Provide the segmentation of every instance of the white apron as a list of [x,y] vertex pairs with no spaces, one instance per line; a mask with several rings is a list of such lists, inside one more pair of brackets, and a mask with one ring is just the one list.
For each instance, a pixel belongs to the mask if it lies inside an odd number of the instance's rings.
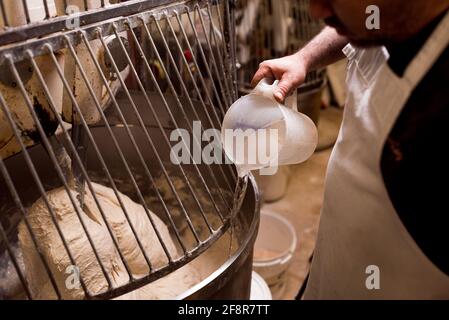
[[[329,164],[326,180],[325,195],[318,237],[309,280],[304,297],[306,299],[449,299],[449,277],[439,270],[423,253],[408,233],[397,214],[390,200],[382,178],[380,163],[385,142],[401,111],[414,89],[433,65],[449,43],[449,12],[408,67],[402,79],[395,75],[387,64],[388,54],[385,48],[355,49],[349,45],[343,50],[349,59],[347,83],[349,92],[341,130]],[[367,268],[372,265],[379,268],[379,290],[367,288],[366,281],[371,273],[367,274]]]

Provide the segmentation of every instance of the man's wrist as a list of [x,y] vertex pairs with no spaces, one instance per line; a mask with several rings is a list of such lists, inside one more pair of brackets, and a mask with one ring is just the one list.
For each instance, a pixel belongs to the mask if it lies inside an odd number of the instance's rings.
[[296,52],[296,54],[295,54],[297,58],[303,65],[306,72],[307,73],[311,71],[310,68],[311,67],[310,63],[310,59],[309,55],[305,52],[304,48]]

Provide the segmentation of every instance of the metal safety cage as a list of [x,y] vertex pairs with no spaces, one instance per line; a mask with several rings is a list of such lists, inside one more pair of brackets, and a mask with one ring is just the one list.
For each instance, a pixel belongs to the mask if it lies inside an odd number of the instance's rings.
[[[0,35],[0,298],[40,299],[30,286],[29,268],[37,268],[25,264],[18,234],[19,224],[29,234],[35,255],[53,293],[51,298],[69,299],[59,280],[62,271],[52,268],[38,234],[28,219],[30,207],[40,198],[50,217],[47,228],[56,231],[68,265],[77,266],[79,257],[69,240],[47,192],[62,187],[69,200],[77,225],[93,255],[106,287],[99,291],[91,288],[80,269],[81,297],[87,299],[114,298],[146,285],[182,267],[205,251],[230,228],[233,214],[238,208],[232,206],[236,182],[236,174],[233,166],[198,162],[193,149],[206,145],[194,133],[196,129],[220,128],[224,113],[237,96],[235,62],[234,1],[201,0],[197,1],[133,0],[118,4],[102,0],[91,10],[92,1],[79,1],[84,5],[78,26],[71,28],[73,15],[51,15],[50,0],[43,0],[41,20],[35,21],[36,13],[24,13],[25,24],[13,26],[7,14],[8,1],[0,0],[4,30]],[[136,247],[146,264],[145,272],[137,276],[130,267],[112,225],[95,192],[95,182],[110,187],[130,229]],[[86,225],[84,197],[87,192],[93,196],[94,205],[125,268],[127,277],[125,283],[116,284],[98,251],[99,244]],[[164,264],[154,265],[136,225],[131,220],[122,193],[142,206],[165,256]],[[187,163],[176,164],[171,157],[173,144],[172,133],[184,130],[192,136]],[[165,223],[177,249],[169,249],[150,212],[154,213]],[[62,1],[63,13],[70,1]],[[27,11],[27,1],[19,1]]]

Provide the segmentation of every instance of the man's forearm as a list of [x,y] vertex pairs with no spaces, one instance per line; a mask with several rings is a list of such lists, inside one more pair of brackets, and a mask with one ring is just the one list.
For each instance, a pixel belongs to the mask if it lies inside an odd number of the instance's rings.
[[347,38],[338,34],[334,28],[329,27],[325,27],[322,31],[297,53],[305,64],[308,72],[324,67],[344,58],[345,57],[342,50],[349,42]]
[[340,35],[332,28],[326,27],[313,39],[303,48],[295,54],[280,58],[265,61],[261,63],[251,82],[254,87],[264,78],[278,79],[279,82],[273,95],[278,102],[283,103],[290,92],[304,83],[309,72],[336,62],[344,57],[342,50],[349,40]]

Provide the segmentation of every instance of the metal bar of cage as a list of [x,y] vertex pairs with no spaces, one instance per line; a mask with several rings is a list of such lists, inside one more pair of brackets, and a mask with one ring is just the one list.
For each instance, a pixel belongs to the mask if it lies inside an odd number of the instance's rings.
[[[53,223],[58,230],[59,235],[64,244],[65,249],[69,254],[72,264],[76,266],[76,264],[69,249],[64,236],[58,226],[53,209],[48,200],[42,183],[39,178],[35,168],[26,148],[21,141],[16,128],[14,131],[16,138],[20,143],[28,165],[32,173],[36,183],[38,184],[41,194],[53,218]],[[52,149],[39,121],[32,107],[16,69],[11,60],[10,61],[10,66],[14,73],[24,98],[27,102],[28,107],[35,120],[34,120],[39,129],[39,133],[43,140],[47,151],[51,154],[52,161],[59,175],[61,180],[65,180],[55,156],[52,152]],[[121,258],[130,277],[132,280],[132,275],[125,259],[121,256]],[[115,239],[114,235],[108,223],[107,219],[103,216],[105,222],[108,227],[109,234],[111,235],[112,239]],[[71,199],[75,211],[79,214],[74,198]],[[55,65],[59,67],[52,51],[51,52],[51,56]],[[83,283],[83,289],[87,297],[90,296]],[[102,212],[101,206],[98,200],[96,200],[100,212]],[[116,188],[115,189],[116,195],[120,203],[120,197]],[[120,255],[121,255],[116,239],[115,242],[116,247]],[[126,210],[122,203],[121,206],[126,216]],[[4,109],[3,111],[8,114],[10,110]],[[77,101],[73,99],[74,105],[77,105]],[[59,69],[58,72],[62,78],[63,76]],[[16,125],[12,122],[10,122],[11,127]],[[86,235],[89,235],[89,231],[85,230]],[[102,154],[98,153],[100,159]],[[112,185],[114,185],[112,178],[111,180]],[[95,192],[92,192],[95,199]],[[64,184],[67,189],[66,181]],[[100,258],[97,262],[101,263]],[[77,111],[81,114],[80,110]],[[83,220],[79,218],[81,222]],[[93,251],[96,251],[94,247]],[[69,196],[70,192],[68,192]]]
[[[166,109],[169,113],[171,113],[168,104],[165,100],[164,95],[163,95],[151,69],[148,65],[149,64],[145,63],[146,66],[148,71],[151,75],[151,77],[156,86],[158,90],[158,94],[160,95],[164,102],[164,105]],[[144,93],[145,97],[146,100],[151,109],[153,114],[155,114],[154,108],[152,107],[151,102],[148,96]],[[187,178],[184,176],[186,182],[189,186],[190,191],[193,193],[193,190],[192,190]],[[143,54],[143,53],[142,49],[138,43],[137,41],[136,44],[140,52]],[[197,198],[194,196],[195,200],[200,208],[200,210],[202,210]],[[163,131],[162,125],[158,122],[159,129],[160,129],[162,133]],[[134,31],[131,28],[130,31],[135,39],[136,39]],[[164,135],[165,141],[169,144],[167,135]],[[218,214],[222,217],[220,212],[216,205],[215,206]],[[176,122],[174,119],[173,115],[170,115],[172,121]],[[142,86],[141,82],[139,80],[139,86]],[[175,92],[172,85],[171,87],[172,91]],[[177,99],[177,100],[180,105],[179,99]],[[133,72],[135,72],[134,68],[133,67]],[[204,217],[204,212],[202,212],[202,213]],[[208,225],[210,224],[207,221]],[[172,186],[171,184],[171,188],[173,188]],[[210,196],[210,191],[209,194]]]
[[[80,27],[104,21],[104,20],[124,16],[128,16],[159,7],[172,4],[174,0],[148,0],[144,1],[140,0],[122,1],[106,6],[104,0],[101,1],[101,7],[93,10],[88,8],[86,0],[84,0],[85,5],[84,12],[77,13],[80,23]],[[67,20],[72,19],[70,16],[49,18],[48,16],[46,21],[30,24],[30,20],[27,0],[22,0],[24,12],[26,16],[26,26],[15,27],[8,30],[0,35],[0,46],[26,40],[30,38],[41,37],[56,32],[67,30]],[[6,0],[0,0],[0,8],[6,22],[11,19],[6,16],[4,2]],[[67,10],[68,5],[65,0],[64,6]],[[43,0],[48,10],[47,0]]]
[[[181,12],[185,10],[193,11],[197,6],[204,7],[206,3],[211,3],[215,5],[221,1],[217,0],[186,0],[182,1],[164,0],[133,0],[117,5],[111,5],[111,8],[106,8],[98,12],[92,12],[88,14],[95,16],[100,15],[91,21],[83,18],[84,13],[80,14],[81,20],[80,27],[73,29],[66,29],[66,22],[71,19],[70,16],[66,16],[55,18],[62,20],[61,23],[54,27],[43,24],[36,25],[32,24],[20,27],[12,28],[11,32],[17,33],[21,37],[13,39],[9,42],[2,41],[2,37],[6,37],[10,31],[0,32],[0,45],[4,54],[0,57],[0,63],[2,63],[4,55],[13,52],[12,58],[15,62],[25,59],[24,52],[17,49],[18,46],[32,50],[34,54],[41,55],[46,53],[42,45],[50,43],[55,51],[64,48],[66,45],[58,32],[64,32],[65,36],[69,37],[73,45],[78,45],[81,41],[78,36],[79,29],[85,31],[88,40],[94,39],[99,27],[104,36],[110,36],[113,32],[109,23],[104,24],[105,20],[117,23],[117,31],[121,32],[126,29],[125,22],[121,17],[127,17],[130,21],[130,26],[134,28],[141,24],[139,14],[145,11],[145,16],[144,20],[148,23],[149,17],[154,16],[158,18],[164,14],[171,16],[176,12]],[[37,33],[39,28],[43,28],[45,32]],[[164,6],[162,11],[161,6]]]
[[[160,57],[157,49],[152,39],[151,35],[148,31],[147,33],[147,37],[148,36],[151,42],[153,49],[157,52],[158,58],[161,63],[164,70],[166,70],[163,63],[161,58]],[[187,94],[188,100],[193,112],[194,112],[197,119],[199,119],[199,117],[192,103],[192,101],[188,94],[187,90],[183,84],[183,89]],[[175,63],[174,63],[172,55],[170,53],[169,57],[177,75],[178,79],[180,78],[179,70],[177,70]],[[178,96],[177,101],[184,118],[188,118],[187,117],[181,105],[181,103],[179,98]],[[173,84],[169,81],[172,92],[176,95],[176,90],[174,90]],[[155,20],[158,27],[158,30],[160,34],[162,34],[160,28],[160,27],[157,22],[157,20]],[[170,115],[170,116],[172,120],[177,126],[176,121],[172,115]],[[164,41],[164,47],[168,48],[167,44]],[[205,101],[201,101],[204,107],[205,107],[204,102]],[[193,130],[192,129],[191,126],[189,124],[189,129]],[[211,195],[210,191],[208,190],[207,190],[209,195]],[[197,166],[195,166],[197,171],[199,171],[198,170]],[[199,141],[195,141],[195,143],[199,143]],[[145,31],[147,31],[147,29],[145,26]],[[214,178],[214,182],[217,183],[215,179]],[[212,122],[209,117],[210,122],[213,123]],[[214,204],[217,209],[215,202]],[[227,181],[227,182],[229,186],[229,182]],[[212,198],[210,199],[214,202]],[[204,183],[203,181],[204,185],[207,185]],[[167,111],[169,110],[168,108]]]
[[[189,119],[180,100],[186,98],[196,119],[200,119],[188,90],[162,30],[160,22],[165,21],[176,45],[177,53],[183,53],[180,38],[191,53],[195,44],[198,49],[199,58],[194,57],[193,64],[200,70],[199,57],[207,67],[205,72],[194,76],[184,55],[181,59],[181,64],[187,71],[188,80],[193,84],[194,92],[204,110],[212,110],[211,114],[206,112],[208,124],[218,128],[225,110],[236,97],[234,70],[234,54],[226,41],[232,37],[229,2],[224,3],[225,20],[220,19],[221,41],[214,32],[208,35],[207,28],[203,15],[206,11],[210,23],[209,30],[214,30],[211,7],[219,5],[219,1],[188,1],[172,3],[172,1],[132,1],[108,8],[101,0],[101,11],[82,13],[82,26],[75,30],[65,31],[62,23],[65,18],[50,18],[48,3],[44,1],[46,22],[13,29],[0,35],[0,66],[9,68],[21,93],[28,111],[31,115],[41,141],[62,184],[67,193],[107,282],[107,291],[93,293],[88,290],[81,276],[81,285],[86,299],[111,298],[138,288],[179,268],[202,253],[229,228],[232,212],[215,174],[209,165],[205,167],[208,173],[207,179],[197,165],[192,165],[222,224],[214,229],[189,179],[182,166],[179,168],[209,233],[206,240],[200,238],[186,208],[180,198],[154,142],[134,101],[113,54],[104,39],[112,34],[118,41],[119,47],[127,62],[128,67],[156,120],[158,129],[164,137],[166,143],[170,144],[163,125],[159,120],[133,60],[120,36],[121,32],[127,32],[141,57],[144,66],[164,103],[165,110],[177,128],[178,124],[149,64],[135,31],[140,28],[148,38],[153,51],[166,72],[169,65],[181,84],[182,98],[169,78],[170,88],[177,101],[185,121]],[[63,89],[79,118],[81,128],[85,131],[107,179],[111,186],[148,266],[149,271],[146,276],[136,279],[121,252],[119,245],[97,198],[88,172],[56,107],[51,91],[44,78],[43,72],[36,59],[48,55],[62,84]],[[86,86],[88,94],[108,133],[143,208],[168,259],[168,265],[155,270],[133,226],[114,180],[91,131],[92,127],[84,118],[81,108],[64,73],[59,64],[55,53],[65,49],[67,56],[73,59],[75,67],[80,73],[82,83]],[[85,46],[107,92],[111,106],[117,113],[144,170],[145,175],[155,191],[183,253],[179,259],[172,257],[151,217],[149,208],[118,141],[91,84],[76,49],[80,44]],[[129,276],[128,284],[120,287],[113,286],[80,214],[77,201],[70,191],[70,183],[64,173],[66,163],[61,163],[57,153],[59,149],[72,155],[93,198]],[[151,172],[131,131],[133,126],[128,123],[97,59],[91,44],[95,40],[99,40],[121,87],[128,99],[148,144],[156,155],[156,159],[179,205],[196,243],[193,249],[188,249],[179,233]],[[15,64],[28,60],[59,126],[62,130],[62,141],[49,139],[38,115],[34,109],[23,80]],[[71,263],[76,264],[65,238],[58,225],[53,209],[46,196],[46,190],[39,176],[6,101],[0,91],[0,109],[6,117],[41,195],[47,206]],[[33,238],[33,233],[26,220],[27,213],[4,162],[0,156],[0,171]],[[33,298],[28,289],[27,282],[18,266],[4,229],[0,222],[0,232],[28,298]],[[163,45],[168,54],[168,61],[164,62],[149,27],[153,23],[163,40]],[[224,179],[227,190],[232,189],[236,178],[234,171],[219,166],[219,175]],[[61,298],[59,289],[34,237],[35,246],[46,269],[57,297]],[[187,14],[195,43],[191,43],[180,18],[180,14]],[[206,36],[206,48],[201,42],[191,14],[196,14],[200,21],[201,29]],[[211,180],[228,212],[223,212],[206,179]],[[170,18],[175,18],[182,35],[176,34]],[[204,75],[212,81],[211,92],[207,87]],[[161,13],[154,7],[170,3]],[[206,57],[205,49],[212,55],[212,64]],[[221,21],[227,21],[228,30],[224,33],[225,28]],[[4,15],[4,3],[0,0],[0,8]],[[31,19],[27,13],[27,23]],[[218,90],[217,83],[223,90]],[[56,30],[62,32],[53,34]]]

